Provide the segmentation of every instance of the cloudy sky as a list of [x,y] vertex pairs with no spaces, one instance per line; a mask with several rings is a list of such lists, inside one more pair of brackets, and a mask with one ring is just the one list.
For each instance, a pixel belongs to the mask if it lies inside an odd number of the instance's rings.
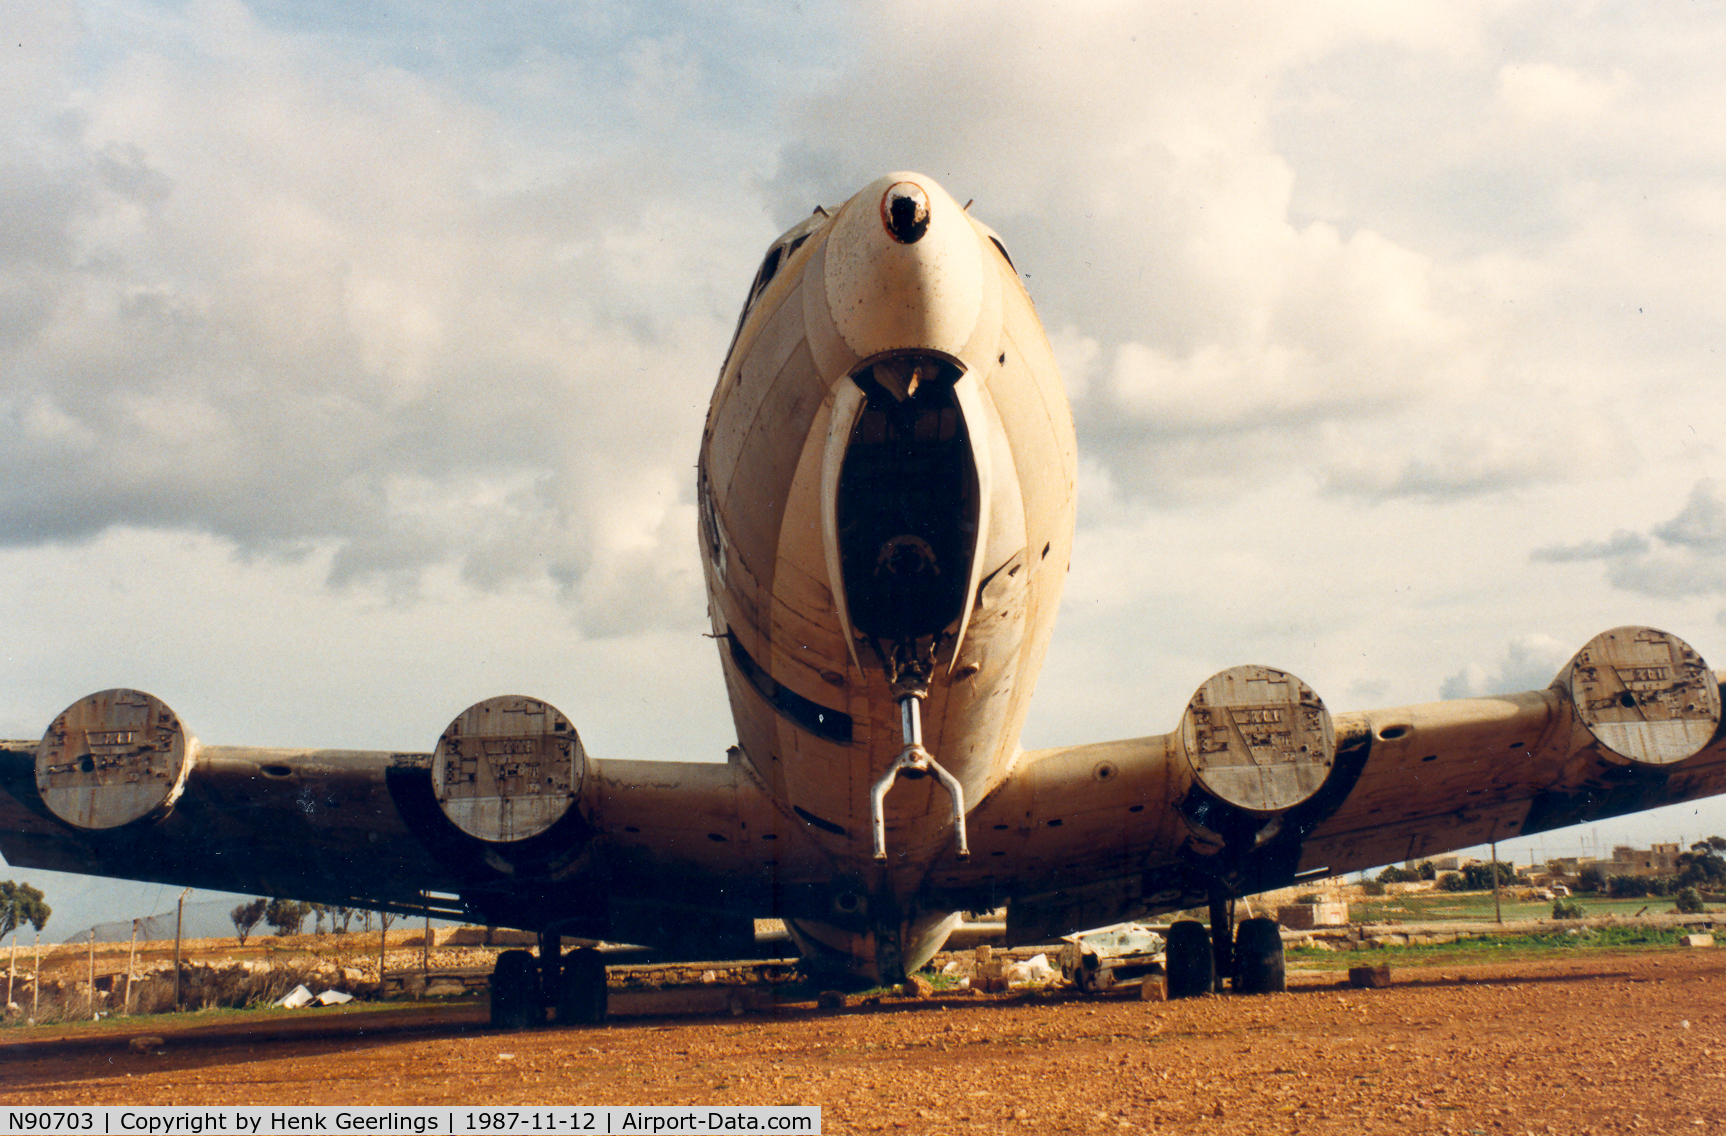
[[[1246,661],[1294,670],[1338,711],[1540,686],[1595,632],[1634,621],[1673,630],[1726,667],[1726,284],[1726,5],[1517,2],[1156,3],[438,4],[216,0],[0,0],[0,737],[31,738],[80,694],[126,684],[159,694],[206,743],[426,749],[462,707],[503,691],[548,697],[575,721],[593,755],[717,760],[733,737],[706,625],[696,550],[692,473],[702,417],[739,302],[768,240],[795,220],[893,168],[929,173],[1005,236],[1061,357],[1083,450],[1079,538],[1062,618],[1025,741],[1031,747],[1166,731],[1207,674]],[[168,888],[115,891],[21,870],[60,897],[59,932],[172,900]],[[1726,805],[1565,836],[1648,839],[1726,831]]]

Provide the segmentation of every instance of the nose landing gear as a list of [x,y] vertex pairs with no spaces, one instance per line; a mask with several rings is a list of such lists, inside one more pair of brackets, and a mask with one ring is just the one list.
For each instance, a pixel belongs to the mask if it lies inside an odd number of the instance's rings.
[[932,774],[951,797],[957,857],[962,860],[969,857],[963,787],[954,776],[939,765],[922,745],[920,718],[921,693],[906,693],[899,698],[904,747],[896,759],[873,785],[871,792],[871,811],[874,859],[879,862],[887,861],[885,807],[886,795],[902,771],[911,770]]

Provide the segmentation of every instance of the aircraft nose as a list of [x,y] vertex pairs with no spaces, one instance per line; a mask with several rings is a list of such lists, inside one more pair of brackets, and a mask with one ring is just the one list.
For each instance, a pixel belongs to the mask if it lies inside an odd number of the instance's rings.
[[922,175],[902,172],[885,175],[858,193],[836,216],[826,255],[824,280],[827,302],[836,328],[856,356],[867,359],[891,352],[934,352],[958,359],[977,328],[983,305],[983,266],[977,232],[960,207],[936,182]]

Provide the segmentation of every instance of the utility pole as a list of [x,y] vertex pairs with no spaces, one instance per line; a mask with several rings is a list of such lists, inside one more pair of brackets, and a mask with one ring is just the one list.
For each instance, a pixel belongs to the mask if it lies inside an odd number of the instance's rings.
[[40,979],[40,964],[41,960],[40,941],[40,929],[38,928],[35,935],[35,962],[32,997],[32,1022],[38,1017]]
[[89,1004],[92,1020],[98,1020],[99,1016],[96,1010],[96,997],[94,951],[94,927],[88,933],[88,969],[89,991]]

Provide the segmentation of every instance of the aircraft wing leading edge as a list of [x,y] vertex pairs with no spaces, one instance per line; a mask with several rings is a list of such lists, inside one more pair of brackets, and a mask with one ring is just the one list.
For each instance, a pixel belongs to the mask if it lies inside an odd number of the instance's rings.
[[[1337,715],[1328,774],[1308,796],[1279,808],[1250,808],[1265,800],[1225,800],[1197,773],[1191,718],[1172,734],[1027,753],[1010,779],[971,815],[973,859],[941,867],[932,883],[970,909],[1007,903],[1009,938],[1016,943],[1045,942],[1071,931],[1144,915],[1202,906],[1217,893],[1247,896],[1313,879],[1439,854],[1726,792],[1726,734],[1720,711],[1726,675],[1708,671],[1694,652],[1673,636],[1641,628],[1619,628],[1595,638],[1546,690]],[[1277,713],[1263,702],[1211,709],[1243,720]]]
[[[1676,638],[1634,628],[1605,633],[1577,656],[1582,661],[1621,640],[1695,665],[1662,668],[1641,657],[1592,667],[1594,688],[1571,665],[1548,690],[1336,715],[1316,789],[1276,809],[1249,794],[1226,801],[1202,773],[1229,759],[1228,746],[1193,730],[1195,706],[1172,734],[1027,752],[999,788],[970,812],[971,856],[937,860],[923,888],[929,910],[1006,908],[1013,942],[1047,941],[1074,930],[1203,904],[1220,890],[1234,896],[1726,792],[1726,738],[1718,712],[1725,675],[1708,672]],[[726,762],[589,761],[575,817],[539,849],[473,839],[440,812],[428,753],[198,747],[171,806],[105,830],[80,828],[55,812],[38,776],[40,746],[25,742],[0,742],[0,848],[10,864],[469,919],[534,930],[694,949],[747,951],[754,917],[822,915],[833,866],[809,838],[810,821],[780,809],[738,751]],[[1258,769],[1305,735],[1268,728],[1280,713],[1264,700],[1204,705],[1204,687],[1194,703],[1232,724]],[[1293,678],[1264,668],[1238,668],[1259,680]],[[1297,705],[1321,707],[1301,685]]]

